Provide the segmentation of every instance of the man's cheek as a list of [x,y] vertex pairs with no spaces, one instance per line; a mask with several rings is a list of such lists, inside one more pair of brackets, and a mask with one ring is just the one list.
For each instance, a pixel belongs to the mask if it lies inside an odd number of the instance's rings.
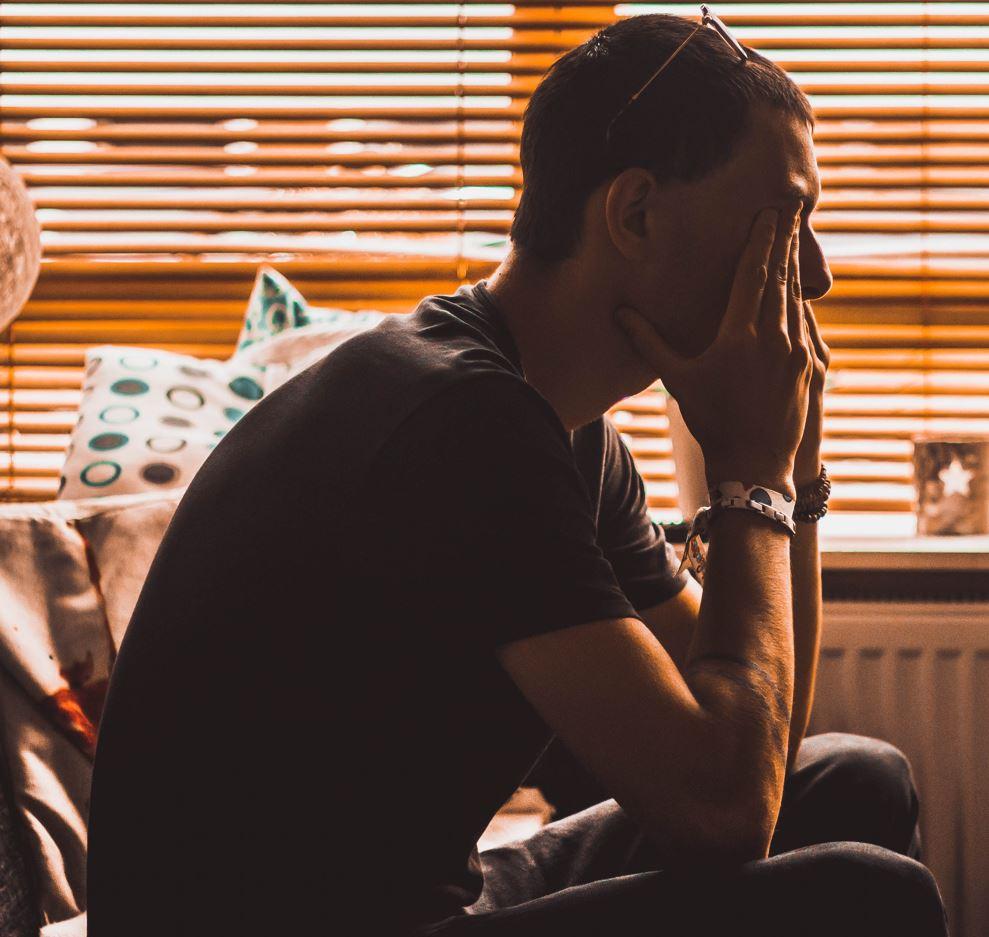
[[[682,322],[685,343],[689,346],[689,353],[693,355],[701,354],[715,339],[727,309],[731,286],[731,280],[726,281],[719,273],[717,267],[706,267],[706,274],[697,278],[693,284],[690,301],[685,304]],[[703,274],[706,265],[701,264],[697,269]]]

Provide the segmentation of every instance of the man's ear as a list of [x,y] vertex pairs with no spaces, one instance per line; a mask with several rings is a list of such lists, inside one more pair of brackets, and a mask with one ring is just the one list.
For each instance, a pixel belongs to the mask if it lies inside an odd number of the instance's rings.
[[647,170],[640,168],[629,168],[620,173],[610,184],[606,193],[604,206],[606,224],[611,239],[617,250],[630,261],[639,261],[655,256],[655,246],[653,242],[657,232],[654,231],[657,187],[655,177]]

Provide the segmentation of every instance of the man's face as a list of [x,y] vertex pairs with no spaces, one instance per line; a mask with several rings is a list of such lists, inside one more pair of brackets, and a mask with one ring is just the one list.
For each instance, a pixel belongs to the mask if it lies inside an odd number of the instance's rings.
[[666,338],[684,355],[698,355],[713,341],[727,305],[736,266],[757,213],[764,207],[784,208],[803,203],[800,237],[800,275],[804,299],[811,300],[821,297],[831,288],[831,274],[811,224],[811,214],[820,196],[820,183],[809,126],[774,109],[753,111],[748,131],[738,142],[735,156],[724,166],[695,183],[661,187],[656,198],[657,263],[640,265],[633,288],[635,304],[659,325]]

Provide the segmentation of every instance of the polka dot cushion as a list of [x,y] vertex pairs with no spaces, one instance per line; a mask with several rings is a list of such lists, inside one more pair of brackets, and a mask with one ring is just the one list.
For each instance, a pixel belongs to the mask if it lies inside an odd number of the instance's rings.
[[263,368],[235,359],[224,362],[147,349],[100,345],[87,351],[85,381],[79,418],[73,432],[61,478],[60,497],[65,499],[144,492],[187,485],[216,443],[239,418],[263,396]]

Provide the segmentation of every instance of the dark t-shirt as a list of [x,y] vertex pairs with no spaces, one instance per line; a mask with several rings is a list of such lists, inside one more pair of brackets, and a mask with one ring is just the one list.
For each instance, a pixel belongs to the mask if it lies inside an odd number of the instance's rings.
[[478,896],[482,881],[473,847],[490,818],[525,777],[552,735],[497,662],[495,648],[518,639],[594,620],[627,616],[668,599],[682,588],[672,549],[646,512],[644,487],[623,441],[603,417],[568,434],[549,403],[524,379],[517,348],[483,283],[424,300],[411,316],[396,316],[347,342],[259,403],[215,449],[185,495],[155,559],[116,663],[101,727],[91,807],[90,936],[335,933],[323,925],[345,913],[360,915],[368,933],[398,933],[410,923],[455,913]]

